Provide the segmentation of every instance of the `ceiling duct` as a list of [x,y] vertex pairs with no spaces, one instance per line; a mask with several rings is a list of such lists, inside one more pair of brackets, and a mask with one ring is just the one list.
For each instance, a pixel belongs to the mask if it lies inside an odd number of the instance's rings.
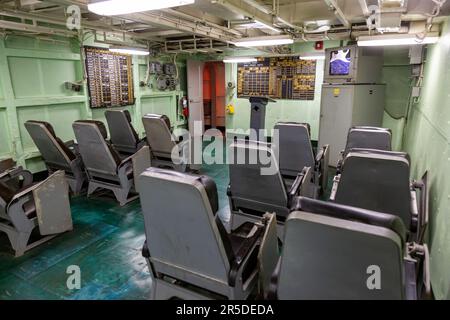
[[390,32],[398,32],[400,29],[402,20],[402,16],[407,10],[407,0],[378,0],[378,4],[379,10],[377,13],[376,23],[376,27],[377,31],[381,33]]

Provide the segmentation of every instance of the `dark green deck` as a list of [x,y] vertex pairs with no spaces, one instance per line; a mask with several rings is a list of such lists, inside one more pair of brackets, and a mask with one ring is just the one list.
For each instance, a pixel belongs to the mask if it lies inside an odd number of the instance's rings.
[[[0,299],[146,299],[149,295],[151,282],[145,261],[141,254],[141,249],[145,238],[143,218],[141,213],[139,199],[123,207],[119,206],[113,199],[94,197],[90,199],[81,196],[72,199],[71,204],[74,226],[74,231],[59,236],[17,258],[13,256],[6,234],[0,233]],[[202,172],[214,178],[218,187],[221,208],[228,207],[228,200],[226,194],[226,187],[228,183],[228,170],[226,165],[214,165],[203,168]],[[68,290],[66,283],[68,276],[66,270],[69,265],[78,265],[81,270],[81,290]]]
[[[141,255],[142,245],[145,239],[143,218],[141,213],[139,199],[123,207],[121,207],[110,197],[94,197],[88,200],[84,195],[72,199],[71,204],[74,226],[74,231],[59,236],[18,258],[13,257],[7,237],[4,233],[0,233],[0,299],[147,299],[150,293],[151,281],[145,260]],[[219,194],[220,214],[223,221],[229,221],[228,210],[229,206],[226,191],[229,180],[227,164],[203,166],[201,173],[212,177],[216,182]],[[81,270],[81,290],[68,290],[66,283],[68,276],[66,270],[69,265],[78,265]],[[334,177],[330,171],[330,180]]]

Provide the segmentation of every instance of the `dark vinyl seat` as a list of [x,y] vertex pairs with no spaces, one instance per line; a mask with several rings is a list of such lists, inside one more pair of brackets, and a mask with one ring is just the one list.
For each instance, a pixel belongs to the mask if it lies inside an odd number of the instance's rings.
[[113,192],[120,205],[124,205],[130,201],[136,199],[136,196],[129,197],[134,188],[134,181],[132,161],[132,156],[122,159],[119,154],[115,149],[107,140],[107,132],[105,126],[101,121],[87,120],[79,120],[74,123],[73,127],[78,144],[80,153],[84,162],[89,182],[88,191],[88,196],[92,194],[97,188],[109,189]]
[[[428,195],[426,174],[421,183],[410,182],[410,160],[407,153],[367,149],[351,149],[342,163],[341,173],[335,177],[331,199],[337,203],[395,215],[401,218],[413,235],[422,237],[428,221]],[[421,190],[421,198],[418,203],[416,189]],[[416,238],[420,243],[422,240]]]
[[127,110],[108,110],[104,112],[108,124],[110,136],[110,140],[115,149],[120,153],[126,155],[131,155],[135,153],[142,147],[145,145],[145,139],[139,139],[139,136],[132,124],[131,113]]
[[[264,223],[247,223],[231,233],[227,233],[218,215],[218,198],[216,185],[211,178],[164,169],[151,167],[140,176],[140,196],[146,231],[146,243],[143,249],[143,254],[146,258],[152,275],[152,299],[161,299],[179,298],[188,299],[222,298],[233,299],[246,299],[256,288],[258,277],[257,259],[260,239],[264,232]],[[173,195],[178,199],[173,202]]]
[[[0,231],[6,232],[16,256],[20,256],[29,250],[61,233],[72,230],[73,226],[69,201],[69,187],[66,180],[64,171],[60,170],[55,172],[42,182],[34,183],[25,178],[23,180],[23,185],[19,188],[14,187],[5,176],[0,181]],[[30,241],[31,234],[38,227],[41,238]],[[20,171],[16,171],[16,175],[12,179],[20,175]],[[24,171],[24,175],[28,175],[28,171]]]
[[311,197],[316,198],[326,190],[328,182],[329,146],[324,146],[315,154],[311,141],[310,125],[301,123],[289,122],[280,122],[275,125],[274,129],[278,131],[278,143],[277,147],[279,151],[279,161],[280,171],[288,185],[292,184],[295,180],[298,174],[302,172],[303,168],[308,167],[312,168],[312,189],[310,192]]
[[230,145],[229,160],[229,168],[230,182],[227,191],[232,211],[231,220],[231,224],[233,228],[247,221],[254,221],[262,216],[267,212],[276,213],[278,223],[280,227],[278,231],[282,232],[282,226],[290,211],[292,201],[303,192],[308,189],[308,184],[311,180],[310,172],[310,168],[306,168],[297,175],[296,180],[288,189],[282,176],[279,170],[276,154],[276,149],[268,144],[261,142],[241,140],[236,140]]
[[[407,230],[398,216],[306,198],[299,197],[295,208],[286,221],[282,255],[272,279],[271,298],[283,300],[396,300],[414,300],[422,296],[423,291],[421,270],[428,269],[428,258],[423,259],[422,253],[428,250],[425,246],[421,247],[421,253],[411,251],[407,242]],[[428,282],[425,287],[430,287]]]
[[83,163],[81,157],[76,150],[76,145],[71,141],[64,143],[61,139],[57,137],[55,131],[50,123],[43,121],[29,120],[24,124],[27,130],[42,156],[46,165],[49,175],[59,170],[64,170],[71,190],[76,194],[80,193],[86,180],[86,177]]
[[170,120],[166,115],[152,114],[146,114],[142,119],[146,134],[148,145],[149,145],[152,157],[151,162],[153,167],[169,167],[181,172],[185,172],[188,168],[189,154],[189,141],[186,140],[182,141],[178,141],[177,137],[175,137],[171,130]]

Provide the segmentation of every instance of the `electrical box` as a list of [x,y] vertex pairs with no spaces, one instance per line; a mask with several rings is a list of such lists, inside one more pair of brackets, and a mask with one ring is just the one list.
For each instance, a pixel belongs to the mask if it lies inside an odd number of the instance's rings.
[[169,75],[175,75],[176,73],[176,68],[175,64],[171,63],[167,63],[163,65],[163,70],[164,74]]
[[352,84],[356,83],[363,84],[373,84],[380,83],[382,78],[382,71],[384,56],[383,49],[371,47],[359,47],[356,45],[336,48],[331,48],[326,50],[326,57],[324,83],[335,84]]
[[150,62],[149,67],[149,73],[152,74],[162,74],[163,72],[161,63],[157,62]]
[[385,102],[385,85],[331,85],[325,84],[322,90],[322,99],[320,119],[319,142],[319,146],[330,145],[330,166],[336,167],[341,157],[341,152],[345,149],[348,131],[352,126],[371,126],[380,127],[383,121]]

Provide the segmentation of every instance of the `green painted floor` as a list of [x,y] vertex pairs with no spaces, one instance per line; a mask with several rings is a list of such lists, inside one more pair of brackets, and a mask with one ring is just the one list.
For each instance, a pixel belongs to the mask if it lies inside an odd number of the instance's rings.
[[[141,255],[141,249],[145,238],[143,218],[141,212],[139,199],[123,207],[121,207],[110,197],[95,197],[88,199],[83,196],[72,198],[71,204],[74,227],[73,231],[59,236],[44,244],[28,252],[20,258],[14,258],[11,252],[9,242],[5,234],[0,232],[0,299],[148,299],[150,293],[151,281],[145,260]],[[229,206],[226,191],[229,181],[228,166],[216,164],[202,167],[201,173],[212,177],[216,182],[219,195],[220,217],[226,224],[229,220]],[[81,272],[81,289],[68,290],[66,282],[69,276],[66,271],[70,265],[79,265]],[[335,173],[330,170],[329,177],[330,183]]]
[[[144,224],[138,200],[123,207],[119,206],[113,199],[102,197],[88,199],[83,196],[72,199],[71,204],[74,226],[74,231],[59,236],[44,244],[28,252],[20,258],[14,258],[7,238],[4,233],[0,233],[0,299],[148,299],[150,290],[151,282],[145,261],[140,254],[144,238]],[[226,192],[228,181],[228,169],[226,165],[212,165],[202,169],[202,173],[211,176],[217,182],[221,209],[228,207]],[[79,265],[81,272],[81,290],[69,290],[66,283],[69,275],[65,272],[70,265]],[[226,222],[229,218],[225,210],[221,210],[221,216]]]

